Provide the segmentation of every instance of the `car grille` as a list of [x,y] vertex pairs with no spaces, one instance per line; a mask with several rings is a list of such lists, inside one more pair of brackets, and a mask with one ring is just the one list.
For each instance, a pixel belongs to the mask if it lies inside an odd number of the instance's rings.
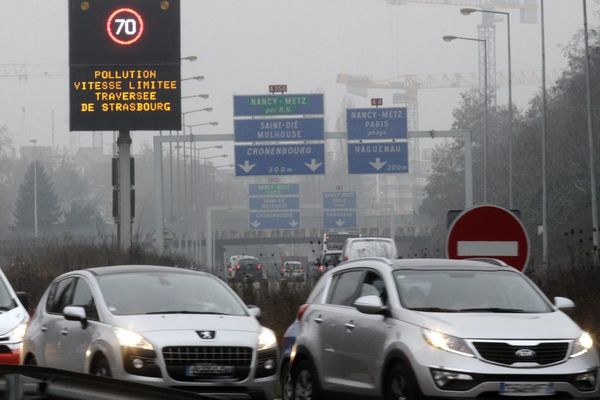
[[[483,359],[499,364],[510,365],[517,363],[537,363],[541,365],[547,365],[559,362],[566,358],[569,345],[567,342],[549,342],[543,343],[533,346],[516,346],[501,342],[473,342],[473,344]],[[532,350],[535,354],[529,357],[521,357],[516,354],[521,350]]]
[[[245,379],[249,374],[251,365],[253,349],[248,347],[228,347],[206,346],[173,346],[163,348],[163,355],[167,371],[172,378],[179,381],[237,381]],[[213,369],[209,373],[207,369]]]

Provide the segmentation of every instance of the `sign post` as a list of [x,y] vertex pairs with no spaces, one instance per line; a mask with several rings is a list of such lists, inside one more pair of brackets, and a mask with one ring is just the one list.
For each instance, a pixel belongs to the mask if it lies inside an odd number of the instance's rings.
[[70,131],[97,131],[106,130],[119,131],[118,146],[119,157],[118,208],[119,241],[122,249],[127,250],[131,247],[132,233],[131,229],[133,200],[131,190],[130,150],[132,130],[181,130],[180,53],[180,11],[179,0],[69,0],[69,54],[70,76]]
[[529,256],[529,241],[525,228],[519,219],[510,211],[501,207],[490,205],[483,205],[470,208],[461,213],[452,224],[449,230],[446,243],[447,255],[449,259],[492,258],[498,259],[521,271],[525,270]]

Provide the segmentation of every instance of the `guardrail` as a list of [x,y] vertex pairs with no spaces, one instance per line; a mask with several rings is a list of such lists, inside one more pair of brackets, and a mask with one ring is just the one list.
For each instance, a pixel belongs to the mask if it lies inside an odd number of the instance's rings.
[[1,398],[9,400],[50,399],[123,400],[186,400],[190,399],[203,400],[215,399],[217,397],[199,395],[195,393],[125,381],[118,380],[111,378],[35,366],[0,365],[0,388]]

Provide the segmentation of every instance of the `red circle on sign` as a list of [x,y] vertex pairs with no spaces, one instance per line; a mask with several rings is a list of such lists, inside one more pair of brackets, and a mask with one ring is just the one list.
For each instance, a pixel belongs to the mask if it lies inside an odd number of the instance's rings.
[[139,40],[144,30],[144,22],[140,14],[136,11],[130,8],[121,8],[114,11],[107,19],[106,28],[108,34],[112,41],[121,45],[131,45]]
[[487,258],[498,259],[521,271],[525,270],[529,256],[529,243],[526,231],[520,220],[510,211],[501,207],[489,205],[483,205],[466,210],[458,216],[449,229],[446,243],[447,257],[452,259]]

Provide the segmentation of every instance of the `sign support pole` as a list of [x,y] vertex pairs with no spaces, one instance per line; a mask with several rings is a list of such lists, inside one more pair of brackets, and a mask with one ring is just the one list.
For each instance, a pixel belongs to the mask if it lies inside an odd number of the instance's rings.
[[162,255],[164,251],[164,220],[163,179],[163,161],[162,142],[159,140],[160,136],[154,136],[153,144],[154,150],[154,188],[155,210],[155,229],[156,245],[158,253]]
[[117,141],[119,157],[119,217],[120,221],[119,228],[119,242],[121,250],[130,250],[132,242],[131,203],[131,173],[130,169],[131,163],[131,147],[132,139],[128,130],[121,130]]

